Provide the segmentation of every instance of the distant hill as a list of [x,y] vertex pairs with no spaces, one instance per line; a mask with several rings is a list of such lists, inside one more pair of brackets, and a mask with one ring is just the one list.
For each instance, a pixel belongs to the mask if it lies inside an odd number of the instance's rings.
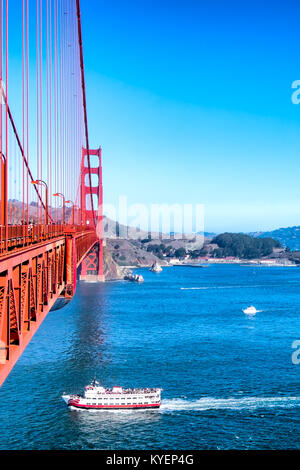
[[281,228],[277,229],[273,231],[265,232],[259,232],[251,233],[251,235],[257,238],[273,238],[279,241],[283,247],[289,247],[293,251],[300,251],[300,226],[293,226],[295,227]]
[[[8,212],[9,224],[18,225],[23,223],[23,202],[15,199],[8,199]],[[37,223],[38,219],[38,205],[36,202],[32,202],[29,204],[24,203],[25,223],[27,222],[27,213],[28,215],[28,220],[30,224],[33,223],[33,224]],[[49,206],[48,209],[50,217],[58,223],[62,223],[63,215],[63,211],[62,207],[56,208]],[[72,218],[72,208],[69,206],[65,206],[65,217],[67,221]],[[44,212],[43,217],[44,219]]]
[[261,238],[253,237],[245,234],[229,233],[225,233],[215,237],[210,244],[218,246],[212,253],[213,256],[217,258],[232,257],[236,257],[242,259],[251,259],[268,257],[273,254],[274,250],[282,250],[280,242],[270,237]]
[[136,240],[150,240],[154,241],[161,240],[167,240],[180,241],[185,240],[185,244],[189,244],[203,245],[203,238],[211,239],[215,234],[203,232],[194,233],[186,234],[179,234],[175,232],[170,232],[170,234],[167,234],[153,231],[149,232],[145,231],[133,226],[127,226],[113,220],[104,215],[103,220],[103,227],[104,237],[110,239],[119,238],[123,239]]

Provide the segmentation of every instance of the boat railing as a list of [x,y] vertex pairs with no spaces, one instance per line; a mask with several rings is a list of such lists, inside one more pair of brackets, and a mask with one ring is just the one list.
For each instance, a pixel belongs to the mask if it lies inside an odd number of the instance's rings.
[[[105,391],[100,391],[102,392],[95,390],[97,394],[112,395],[123,395],[142,394],[152,394],[161,391],[161,389],[124,389],[121,391],[113,391],[113,389],[105,389]],[[94,389],[92,388],[86,388],[86,391],[91,391]]]

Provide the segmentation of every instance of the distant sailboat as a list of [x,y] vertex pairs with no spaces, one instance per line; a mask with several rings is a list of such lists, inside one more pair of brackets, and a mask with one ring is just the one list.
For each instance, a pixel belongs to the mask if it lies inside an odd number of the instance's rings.
[[151,272],[158,273],[162,272],[162,267],[157,263],[159,262],[155,262],[150,269]]

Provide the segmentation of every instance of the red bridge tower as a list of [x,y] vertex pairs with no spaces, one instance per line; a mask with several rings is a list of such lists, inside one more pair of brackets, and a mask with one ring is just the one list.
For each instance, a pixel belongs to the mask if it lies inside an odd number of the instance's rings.
[[[81,173],[81,205],[82,223],[96,228],[97,234],[99,238],[99,242],[95,245],[86,257],[82,264],[80,280],[95,282],[105,282],[105,278],[103,268],[103,195],[102,172],[102,152],[101,148],[89,151],[90,159],[90,169],[89,169],[87,156],[88,154],[87,150],[83,148],[82,152]],[[92,198],[94,207],[98,207],[96,220],[94,219],[92,207]],[[92,185],[90,187],[89,174],[91,174]]]

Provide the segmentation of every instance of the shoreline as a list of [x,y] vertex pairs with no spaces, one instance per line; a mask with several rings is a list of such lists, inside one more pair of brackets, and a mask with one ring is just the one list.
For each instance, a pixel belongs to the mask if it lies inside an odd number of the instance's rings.
[[184,263],[180,264],[174,264],[173,266],[195,267],[202,268],[206,268],[212,265],[236,265],[244,267],[296,267],[300,266],[296,264],[274,263],[251,263],[243,261],[237,262],[233,262],[227,261],[229,262],[209,262],[205,265],[189,264]]
[[[270,268],[274,267],[278,267],[295,268],[300,267],[300,265],[295,264],[275,263],[251,263],[244,261],[237,262],[233,262],[227,261],[229,262],[209,262],[206,264],[180,263],[165,265],[161,268],[183,267],[202,268],[208,268],[213,265],[235,265],[243,267],[266,267]],[[130,269],[149,269],[151,266],[126,266],[123,268]]]

